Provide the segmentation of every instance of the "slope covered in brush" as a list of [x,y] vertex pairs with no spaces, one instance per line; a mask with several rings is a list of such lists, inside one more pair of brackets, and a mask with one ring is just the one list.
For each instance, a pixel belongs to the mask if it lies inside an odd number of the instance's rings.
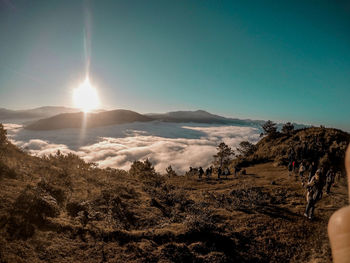
[[340,130],[331,128],[311,127],[292,131],[288,134],[278,133],[271,134],[264,137],[254,146],[254,150],[250,152],[247,156],[242,156],[236,161],[242,165],[246,165],[270,161],[274,161],[280,165],[287,165],[290,158],[291,152],[294,160],[298,162],[304,161],[305,162],[314,162],[319,163],[327,168],[331,166],[335,167],[338,170],[344,170],[344,159],[346,148],[350,140],[350,134]]
[[215,177],[200,181],[197,176],[178,176],[174,174],[167,176],[156,173],[152,164],[148,161],[135,161],[129,171],[110,169],[99,169],[94,163],[87,163],[74,154],[63,155],[59,153],[41,158],[30,156],[7,141],[4,133],[0,133],[0,262],[200,262],[311,262],[316,259],[320,262],[329,262],[331,257],[326,231],[327,221],[333,210],[346,204],[346,188],[344,179],[332,190],[333,195],[323,199],[318,206],[325,208],[316,214],[317,218],[316,222],[308,222],[301,214],[305,207],[304,191],[299,182],[292,181],[285,168],[274,167],[269,163],[247,168],[247,174],[220,180]]

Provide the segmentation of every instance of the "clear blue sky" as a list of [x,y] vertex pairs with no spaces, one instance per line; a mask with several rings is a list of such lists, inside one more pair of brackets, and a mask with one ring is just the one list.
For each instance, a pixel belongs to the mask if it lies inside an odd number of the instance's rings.
[[97,84],[103,108],[124,108],[142,112],[161,112],[184,109],[203,109],[226,116],[319,124],[350,129],[350,2],[332,1],[187,1],[49,1],[22,1],[0,0],[0,107],[20,109],[46,105],[59,105],[72,106],[72,90],[85,76],[84,35],[91,34],[87,41],[91,55],[90,75],[93,83]]

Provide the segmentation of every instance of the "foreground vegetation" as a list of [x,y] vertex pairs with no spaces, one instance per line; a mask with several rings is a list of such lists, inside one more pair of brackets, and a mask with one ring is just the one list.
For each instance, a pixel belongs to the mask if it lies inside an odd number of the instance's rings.
[[[331,257],[326,230],[328,219],[332,212],[347,203],[345,178],[337,181],[332,193],[321,200],[316,209],[316,220],[310,222],[302,216],[305,206],[305,190],[298,181],[288,175],[286,169],[270,161],[276,157],[258,159],[261,145],[248,154],[245,160],[256,164],[246,168],[247,174],[220,180],[213,178],[200,180],[193,176],[177,176],[173,172],[169,177],[156,173],[149,161],[135,162],[129,171],[110,169],[100,169],[94,164],[86,163],[74,155],[57,154],[43,158],[30,156],[7,141],[0,133],[0,262],[282,262],[329,262]],[[238,160],[243,164],[243,156]],[[289,135],[287,141],[295,135]],[[266,137],[262,140],[273,140]]]

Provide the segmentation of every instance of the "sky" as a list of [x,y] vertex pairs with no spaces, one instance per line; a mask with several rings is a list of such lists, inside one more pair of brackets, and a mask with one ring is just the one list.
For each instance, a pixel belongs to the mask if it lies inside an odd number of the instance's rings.
[[83,81],[87,72],[93,85],[97,87],[103,109],[128,109],[143,113],[201,109],[224,116],[281,121],[293,121],[301,123],[330,126],[350,130],[350,109],[348,101],[350,97],[350,1],[199,1],[142,1],[78,1],[24,0],[20,1],[0,0],[0,108],[23,109],[49,105],[72,106],[72,90]]

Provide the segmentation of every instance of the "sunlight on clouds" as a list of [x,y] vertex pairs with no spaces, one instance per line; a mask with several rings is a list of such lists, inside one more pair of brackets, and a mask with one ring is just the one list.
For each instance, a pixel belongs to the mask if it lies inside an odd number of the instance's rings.
[[[76,148],[74,143],[77,136],[78,131],[70,129],[60,131],[48,132],[32,132],[21,129],[21,127],[8,125],[8,130],[11,140],[17,145],[28,150],[31,154],[40,156],[56,153],[58,149],[63,153],[73,152],[78,155],[86,161],[98,163],[101,168],[110,167],[124,169],[128,169],[133,161],[142,159],[149,158],[155,166],[157,171],[164,172],[167,165],[172,165],[174,169],[180,172],[186,171],[189,166],[208,166],[213,160],[213,156],[216,152],[216,147],[222,140],[235,149],[242,140],[248,140],[252,142],[258,142],[260,132],[257,128],[232,126],[198,126],[178,124],[160,123],[135,123],[131,125],[123,125],[109,126],[108,129],[103,128],[89,129],[87,135],[87,140],[84,146]],[[101,134],[105,135],[100,138]],[[172,134],[170,138],[168,134]]]

